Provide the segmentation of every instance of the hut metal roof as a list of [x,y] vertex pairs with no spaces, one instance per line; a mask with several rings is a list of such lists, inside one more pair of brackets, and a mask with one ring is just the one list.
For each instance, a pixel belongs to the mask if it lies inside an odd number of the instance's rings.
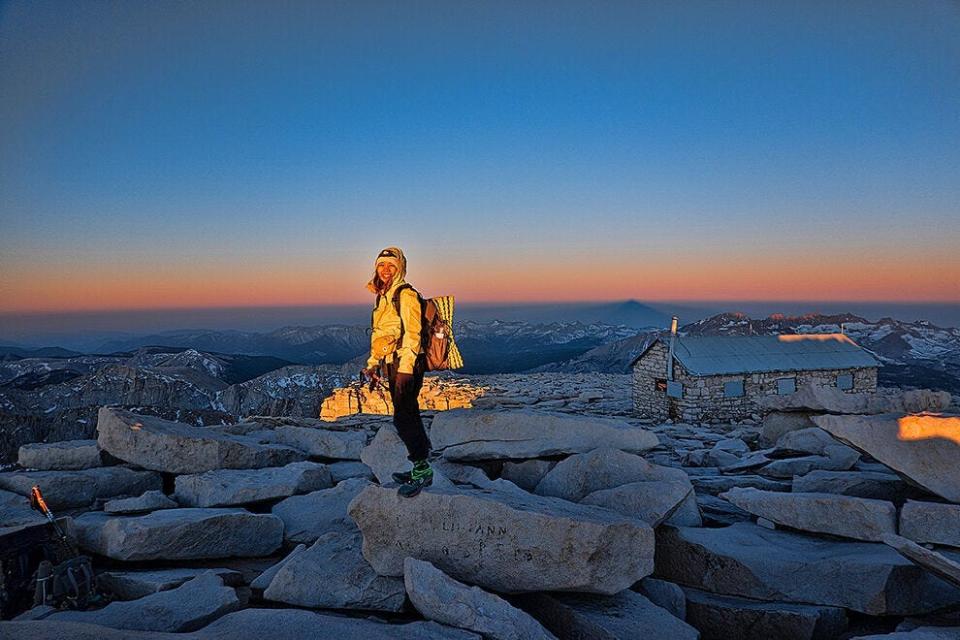
[[[790,334],[755,336],[713,336],[677,337],[673,355],[687,371],[694,375],[709,375],[798,370],[829,370],[851,368],[878,367],[880,363],[869,353],[844,334]],[[669,335],[660,338],[664,343],[669,343]]]

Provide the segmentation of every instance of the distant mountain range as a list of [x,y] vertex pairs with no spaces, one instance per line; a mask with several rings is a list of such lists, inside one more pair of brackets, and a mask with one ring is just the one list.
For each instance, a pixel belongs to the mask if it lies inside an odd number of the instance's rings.
[[[0,352],[0,463],[10,459],[23,442],[92,437],[98,407],[109,404],[131,407],[141,412],[199,424],[221,424],[251,414],[317,416],[322,399],[355,375],[363,365],[369,346],[365,327],[335,326],[287,327],[266,333],[231,331],[166,332],[102,345],[110,353],[81,354],[57,348],[31,349],[6,346]],[[960,329],[938,327],[924,321],[906,322],[885,318],[873,323],[853,314],[788,316],[775,315],[755,320],[741,313],[723,313],[680,327],[682,335],[744,335],[845,332],[884,363],[879,372],[880,385],[944,389],[960,395]],[[642,331],[623,325],[570,321],[546,323],[469,321],[456,324],[456,339],[467,363],[461,374],[507,373],[533,371],[628,373],[630,362],[664,329],[652,328]]]
[[681,304],[665,303],[648,304],[633,300],[615,302],[595,303],[566,303],[488,306],[466,306],[461,314],[458,310],[457,320],[484,323],[493,321],[512,322],[524,322],[530,324],[550,324],[554,322],[578,322],[584,324],[602,324],[639,329],[669,326],[671,315],[700,318],[716,313],[716,309]]
[[229,330],[172,331],[106,342],[98,348],[99,353],[129,352],[150,345],[190,348],[200,351],[247,355],[270,356],[301,364],[340,364],[352,358],[369,347],[369,337],[364,327],[341,325],[321,325],[306,327],[285,327],[266,333]]
[[[54,347],[30,350],[19,347],[0,347],[0,384],[27,373],[38,360],[44,360],[44,370],[69,369],[82,374],[101,364],[138,355],[135,365],[170,366],[171,355],[187,349],[213,355],[209,365],[223,370],[223,379],[232,385],[286,364],[315,365],[323,364],[342,365],[367,354],[369,339],[366,327],[345,325],[289,326],[263,333],[228,330],[172,331],[106,342],[92,356]],[[597,371],[622,374],[635,356],[670,321],[645,305],[633,301],[603,307],[613,319],[628,316],[635,320],[646,313],[657,322],[639,330],[624,323],[565,321],[534,323],[523,321],[458,321],[454,333],[466,363],[462,373],[506,373],[526,371]],[[926,370],[925,376],[935,378],[938,371],[950,377],[960,377],[960,329],[938,327],[926,321],[905,322],[886,317],[874,323],[854,314],[784,316],[778,313],[764,318],[751,318],[744,313],[720,313],[680,327],[684,335],[748,335],[753,334],[845,332],[889,366],[888,375],[896,375],[896,367],[909,367],[910,371]],[[42,380],[23,379],[18,385],[33,385]],[[19,360],[29,360],[18,367],[9,365]]]
[[[0,346],[32,348],[54,345],[85,353],[127,350],[143,344],[129,344],[128,339],[140,336],[167,335],[172,328],[193,334],[211,330],[221,333],[231,330],[269,334],[277,327],[364,326],[369,322],[370,305],[347,305],[202,309],[163,309],[44,314],[0,314]],[[667,326],[671,313],[686,318],[701,318],[720,311],[714,305],[700,306],[670,303],[645,303],[634,300],[604,302],[523,303],[485,304],[465,302],[457,299],[456,320],[484,323],[492,321],[520,321],[532,324],[550,323],[556,321],[622,325],[638,329]],[[146,344],[170,344],[153,340]]]
[[[886,386],[942,389],[960,395],[960,329],[938,327],[926,321],[904,322],[887,317],[873,323],[853,314],[787,316],[776,314],[756,320],[742,313],[722,313],[678,328],[681,335],[764,335],[806,333],[844,333],[883,362],[878,374],[880,384]],[[651,331],[598,346],[570,360],[539,366],[538,371],[552,371],[626,373],[630,364],[649,342],[664,331]]]
[[59,358],[79,356],[83,353],[57,347],[27,348],[10,345],[0,345],[0,361],[27,358],[52,357]]
[[632,361],[660,334],[660,331],[650,331],[633,335],[597,346],[570,360],[553,362],[538,366],[531,371],[536,372],[554,372],[587,373],[594,372],[627,374]]
[[[487,322],[461,322],[456,324],[456,341],[466,361],[463,373],[490,373],[523,371],[547,363],[574,358],[596,346],[637,334],[636,330],[627,326],[602,323],[585,324],[578,321],[568,321],[537,324],[520,321],[504,322],[495,320]],[[296,364],[342,364],[369,351],[369,335],[365,326],[320,325],[304,327],[284,327],[267,333],[232,331],[174,331],[106,342],[97,351],[102,354],[127,354],[144,347],[161,345],[160,349],[189,348],[198,351],[276,357]]]
[[565,361],[577,357],[595,347],[635,335],[637,330],[623,326],[613,326],[599,323],[585,324],[578,322],[556,322],[548,324],[532,324],[524,322],[506,322],[494,321],[487,323],[468,322],[458,324],[455,330],[456,341],[465,361],[462,373],[508,373],[526,371],[552,362]]

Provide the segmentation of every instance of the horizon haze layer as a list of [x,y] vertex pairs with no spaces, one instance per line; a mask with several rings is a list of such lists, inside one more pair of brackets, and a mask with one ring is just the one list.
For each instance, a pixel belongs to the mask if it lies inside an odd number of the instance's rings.
[[[282,327],[338,324],[363,325],[369,323],[370,305],[299,306],[203,308],[44,314],[0,314],[0,344],[30,348],[55,346],[87,352],[108,339],[185,330],[204,330],[268,332]],[[742,312],[754,318],[763,318],[775,313],[790,315],[853,313],[873,322],[887,316],[907,323],[922,320],[944,327],[960,327],[960,303],[931,303],[816,301],[658,301],[617,300],[606,302],[595,301],[516,304],[472,303],[458,304],[455,315],[456,321],[519,321],[542,323],[579,321],[626,325],[637,329],[651,327],[668,328],[670,315],[678,315],[682,324],[725,312]]]

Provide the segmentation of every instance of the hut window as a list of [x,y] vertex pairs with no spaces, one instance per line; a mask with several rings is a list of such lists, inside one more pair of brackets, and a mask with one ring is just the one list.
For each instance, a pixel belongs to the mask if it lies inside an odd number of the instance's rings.
[[848,390],[853,388],[853,378],[852,374],[841,374],[837,376],[836,383],[838,388],[842,390]]
[[667,388],[667,383],[666,379],[655,379],[655,390],[665,392]]
[[675,381],[667,381],[667,395],[671,397],[678,398],[682,398],[683,394],[683,387],[681,382]]
[[794,393],[796,390],[796,381],[795,377],[791,377],[787,378],[781,378],[777,379],[777,393],[780,395],[786,395]]
[[724,397],[737,397],[744,396],[744,382],[740,379],[735,381],[729,381],[724,383]]

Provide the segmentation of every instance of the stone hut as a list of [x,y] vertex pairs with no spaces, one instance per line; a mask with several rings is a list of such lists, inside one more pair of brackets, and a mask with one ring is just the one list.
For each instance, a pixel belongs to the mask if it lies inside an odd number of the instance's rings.
[[833,386],[850,393],[876,391],[879,362],[845,334],[791,334],[756,336],[720,336],[674,337],[672,366],[668,364],[671,334],[658,337],[632,362],[634,408],[639,415],[661,421],[669,419],[690,422],[721,422],[742,420],[760,412],[757,401],[766,396],[790,394],[803,385]]

